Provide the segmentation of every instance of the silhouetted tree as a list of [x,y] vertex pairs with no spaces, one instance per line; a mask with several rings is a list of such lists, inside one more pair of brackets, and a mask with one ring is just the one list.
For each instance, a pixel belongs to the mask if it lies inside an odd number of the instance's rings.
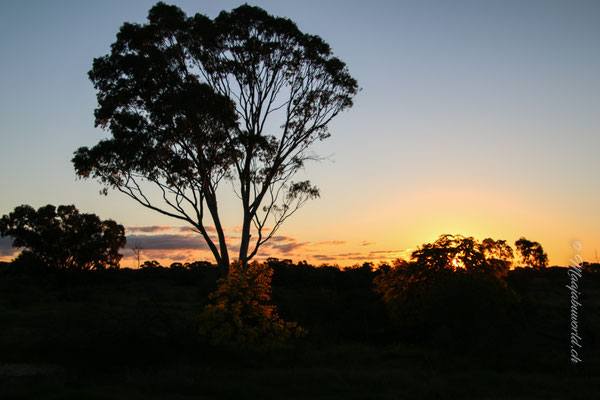
[[185,269],[184,265],[180,262],[174,262],[170,264],[169,268],[172,270],[183,270]]
[[[108,129],[113,136],[91,148],[82,147],[76,151],[73,161],[78,176],[98,178],[106,187],[117,189],[148,208],[191,224],[207,243],[223,274],[228,272],[230,257],[217,200],[217,189],[224,180],[232,181],[240,201],[243,217],[238,259],[245,268],[261,246],[273,236],[283,222],[309,199],[317,197],[320,192],[307,181],[291,182],[292,176],[314,157],[308,150],[314,142],[328,137],[327,125],[338,113],[351,106],[358,89],[356,80],[350,76],[344,63],[332,56],[331,48],[319,37],[302,33],[292,21],[271,16],[260,8],[243,5],[212,20],[200,14],[188,17],[177,7],[159,3],[150,10],[146,25],[126,23],[122,26],[109,55],[95,59],[89,75],[98,93],[98,107],[95,113],[96,125]],[[207,213],[218,234],[214,240],[207,231]],[[147,184],[158,188],[158,201],[151,198]],[[271,217],[272,229],[265,234],[263,229]],[[257,236],[251,237],[252,227]]]
[[143,269],[163,269],[166,268],[162,266],[158,261],[154,260],[151,261],[147,260],[142,264],[140,268]]
[[417,338],[440,335],[445,336],[472,334],[471,329],[489,333],[488,327],[492,326],[502,319],[505,323],[511,310],[520,300],[502,278],[508,271],[512,257],[512,249],[502,240],[485,239],[481,244],[473,238],[459,235],[442,235],[435,242],[422,245],[412,253],[411,261],[395,260],[391,269],[380,268],[379,273],[374,279],[375,290],[386,305],[392,322],[410,337]]
[[413,273],[416,275],[414,279],[421,281],[425,281],[458,269],[463,269],[469,272],[494,273],[497,266],[490,264],[486,258],[485,251],[485,247],[472,237],[466,237],[459,235],[455,235],[443,234],[435,242],[422,245],[411,254],[411,260],[417,267],[413,269]]
[[137,241],[134,247],[131,249],[133,253],[137,260],[137,267],[140,268],[141,262],[141,257],[143,250],[143,249],[142,245],[140,241]]
[[582,264],[582,269],[585,271],[596,273],[600,272],[600,263],[594,262],[596,263],[592,263],[586,262],[584,261]]
[[20,258],[27,257],[31,260],[38,260],[49,267],[64,269],[103,269],[107,267],[117,268],[122,255],[117,252],[126,244],[124,227],[111,220],[102,220],[94,214],[80,213],[73,205],[56,207],[52,205],[47,205],[36,210],[27,205],[15,207],[14,211],[0,219],[0,235],[13,237],[13,247],[25,248]]
[[453,235],[443,234],[434,243],[424,244],[411,254],[411,261],[420,266],[414,272],[421,275],[421,280],[441,274],[460,269],[475,273],[492,274],[498,276],[505,275],[512,263],[513,253],[512,248],[503,240],[496,241],[490,238],[486,238],[480,243],[472,237],[466,237],[459,235]]
[[494,240],[490,238],[486,238],[481,242],[481,247],[491,271],[500,276],[505,276],[508,272],[512,264],[514,257],[513,249],[507,244],[506,240]]
[[536,270],[540,270],[548,266],[548,256],[544,251],[540,243],[536,242],[530,241],[523,237],[522,237],[514,243],[520,256],[521,254],[521,261],[523,264]]
[[191,270],[194,269],[205,269],[214,268],[214,267],[210,262],[206,261],[194,261],[196,262],[188,263],[184,264],[186,268]]

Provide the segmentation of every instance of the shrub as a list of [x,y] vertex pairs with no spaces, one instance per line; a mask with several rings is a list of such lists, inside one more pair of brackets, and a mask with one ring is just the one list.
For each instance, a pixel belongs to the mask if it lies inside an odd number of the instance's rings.
[[209,296],[213,303],[206,306],[199,317],[200,326],[199,331],[201,335],[215,345],[220,345],[236,347],[244,347],[256,345],[268,347],[281,344],[290,339],[305,335],[305,331],[295,323],[283,321],[279,316],[275,306],[271,304],[271,287],[272,269],[266,264],[259,264],[255,262],[250,265],[245,272],[239,263],[232,263],[228,277],[219,280],[217,290]]

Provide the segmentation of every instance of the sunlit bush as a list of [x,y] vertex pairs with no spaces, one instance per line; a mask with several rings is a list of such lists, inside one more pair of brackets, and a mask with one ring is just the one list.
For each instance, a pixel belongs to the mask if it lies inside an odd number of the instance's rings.
[[245,273],[239,263],[232,263],[228,277],[219,280],[217,290],[209,297],[213,302],[205,307],[199,318],[200,325],[199,332],[213,344],[237,347],[258,346],[271,346],[281,344],[292,338],[297,338],[304,335],[305,331],[295,323],[283,321],[279,316],[275,306],[271,304],[271,287],[272,269],[266,264],[259,264],[255,262],[251,264]]

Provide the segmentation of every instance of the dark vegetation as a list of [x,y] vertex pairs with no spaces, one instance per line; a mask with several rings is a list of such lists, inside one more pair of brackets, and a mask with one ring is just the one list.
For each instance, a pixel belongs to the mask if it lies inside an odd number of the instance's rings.
[[10,213],[0,218],[0,237],[8,236],[12,238],[12,246],[18,248],[24,248],[15,262],[25,269],[38,270],[46,268],[87,270],[92,269],[117,268],[122,257],[119,251],[126,243],[124,227],[111,220],[102,220],[94,214],[80,213],[74,205],[63,205],[56,207],[52,205],[48,205],[41,207],[37,210],[28,205],[22,205],[17,207]]
[[[503,278],[481,279],[467,272],[449,273],[407,298],[395,309],[374,283],[408,266],[399,260],[395,266],[365,264],[346,269],[271,259],[267,263],[272,269],[272,304],[276,307],[282,320],[296,322],[307,333],[276,347],[234,347],[212,342],[198,333],[202,326],[199,316],[217,288],[218,268],[207,263],[176,264],[168,268],[150,262],[142,269],[72,270],[47,269],[33,274],[11,263],[0,264],[0,365],[4,368],[0,380],[7,393],[29,399],[48,391],[62,395],[49,398],[191,398],[193,394],[202,394],[209,398],[236,398],[242,395],[251,398],[460,398],[485,395],[489,398],[567,398],[590,398],[598,386],[600,369],[597,332],[600,328],[600,275],[587,268],[580,280],[583,308],[579,318],[584,345],[581,365],[574,366],[569,363],[569,300],[566,269],[555,267],[543,269],[519,268],[508,271]],[[566,383],[578,386],[572,394]]]

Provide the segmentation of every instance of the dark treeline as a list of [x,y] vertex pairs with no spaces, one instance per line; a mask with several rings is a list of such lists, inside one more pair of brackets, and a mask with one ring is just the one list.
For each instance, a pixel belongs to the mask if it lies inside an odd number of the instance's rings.
[[[345,344],[371,346],[382,349],[399,344],[425,349],[429,352],[467,356],[470,361],[496,368],[539,369],[565,368],[569,366],[569,302],[566,269],[554,267],[538,270],[517,267],[498,280],[482,279],[466,272],[446,276],[422,291],[413,290],[407,302],[389,300],[381,289],[384,278],[404,265],[399,261],[392,265],[367,263],[344,269],[328,265],[316,266],[271,258],[266,263],[272,270],[272,301],[283,320],[296,322],[307,334],[286,345],[286,349],[326,348]],[[169,268],[150,262],[140,269],[72,270],[49,269],[33,272],[10,263],[1,263],[1,311],[4,328],[0,362],[64,360],[69,362],[88,361],[159,363],[172,358],[202,363],[210,359],[210,354],[223,361],[223,347],[211,345],[198,334],[200,311],[211,302],[210,295],[216,290],[219,272],[217,267],[208,263],[174,264]],[[579,329],[584,338],[584,368],[598,369],[597,344],[600,274],[594,272],[594,265],[584,270],[580,285],[584,307],[579,319]]]

